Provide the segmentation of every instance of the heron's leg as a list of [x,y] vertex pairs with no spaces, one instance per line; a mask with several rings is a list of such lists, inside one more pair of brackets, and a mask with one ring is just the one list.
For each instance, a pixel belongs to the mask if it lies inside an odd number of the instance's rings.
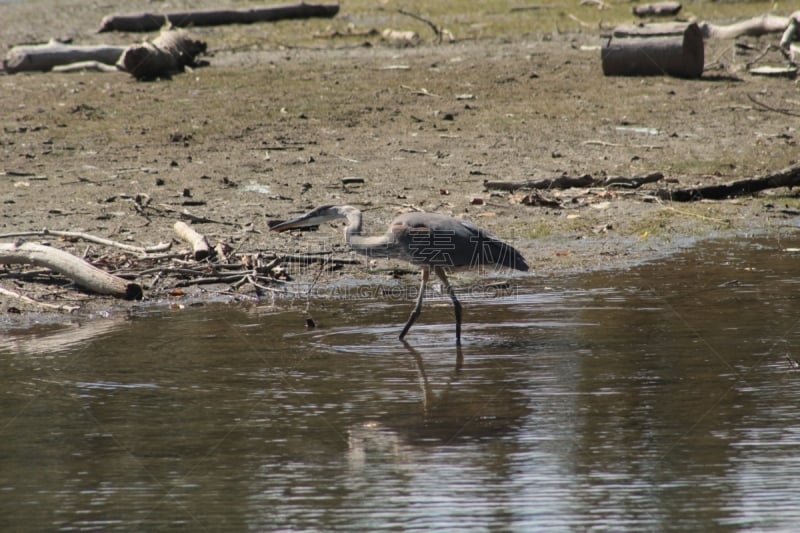
[[420,314],[421,313],[422,305],[427,283],[430,275],[430,269],[427,267],[423,267],[421,271],[421,283],[415,306],[399,337],[402,340]]
[[451,285],[444,269],[444,268],[437,266],[435,270],[436,275],[440,278],[449,296],[453,303],[456,321],[456,336],[457,344],[461,344],[461,333],[462,311],[462,307]]

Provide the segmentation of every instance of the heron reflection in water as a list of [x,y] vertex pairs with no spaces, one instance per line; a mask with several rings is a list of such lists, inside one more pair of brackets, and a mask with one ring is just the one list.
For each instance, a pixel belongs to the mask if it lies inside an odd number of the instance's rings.
[[333,220],[343,218],[348,222],[344,230],[346,243],[353,251],[369,256],[400,259],[405,260],[421,268],[421,283],[415,306],[400,334],[402,341],[421,312],[425,291],[432,270],[440,280],[453,304],[456,322],[456,343],[461,344],[462,307],[447,276],[447,270],[493,266],[526,271],[530,269],[524,258],[514,247],[493,237],[480,228],[467,221],[436,213],[414,212],[399,215],[391,223],[385,234],[377,236],[362,236],[362,214],[360,210],[348,205],[324,205],[296,218],[272,226],[271,230],[280,232],[292,229],[318,225]]

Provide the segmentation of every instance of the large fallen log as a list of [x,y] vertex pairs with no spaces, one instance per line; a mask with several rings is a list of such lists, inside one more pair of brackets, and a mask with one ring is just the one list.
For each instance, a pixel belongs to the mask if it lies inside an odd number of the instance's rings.
[[655,24],[642,27],[627,27],[614,31],[601,48],[601,57],[603,73],[607,76],[628,76],[667,75],[683,78],[699,78],[702,74],[704,66],[704,44],[702,34],[697,24],[691,23],[678,27],[674,24]]
[[156,39],[131,46],[124,50],[117,63],[119,69],[129,73],[140,80],[148,80],[163,77],[167,77],[183,71],[186,66],[196,66],[196,57],[206,51],[206,42],[194,39],[186,30],[174,30],[166,29]]
[[656,196],[664,200],[682,202],[695,201],[705,199],[719,200],[739,196],[751,194],[767,189],[783,187],[791,187],[800,185],[800,164],[788,167],[776,173],[763,176],[739,180],[723,184],[702,186],[672,190],[668,189],[661,189],[655,192]]
[[287,19],[308,18],[317,17],[332,18],[339,12],[339,4],[307,4],[302,2],[297,4],[291,4],[266,7],[234,9],[218,9],[170,12],[162,14],[147,13],[116,15],[106,16],[101,22],[100,32],[114,31],[137,32],[143,32],[154,31],[167,25],[175,27],[191,27],[233,24],[247,24],[259,22],[268,22]]
[[126,47],[104,45],[86,46],[68,45],[52,39],[49,43],[39,44],[14,46],[7,53],[3,61],[3,66],[6,72],[13,73],[24,71],[49,71],[58,66],[87,61],[96,61],[103,64],[114,65],[124,51]]
[[124,298],[130,300],[143,298],[143,292],[141,286],[108,273],[67,252],[39,244],[26,242],[0,243],[0,264],[30,264],[47,268],[68,277],[81,287],[100,294],[106,294]]

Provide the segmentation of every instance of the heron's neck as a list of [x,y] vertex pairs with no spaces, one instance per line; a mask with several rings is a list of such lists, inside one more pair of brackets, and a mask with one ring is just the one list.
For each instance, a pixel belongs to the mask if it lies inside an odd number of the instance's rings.
[[360,240],[362,227],[362,215],[360,211],[355,210],[346,213],[347,224],[344,231],[346,243],[351,246],[354,246],[354,243]]
[[345,231],[345,239],[348,246],[351,250],[361,254],[370,255],[386,256],[391,244],[390,240],[385,235],[381,236],[365,236],[361,234],[362,224],[362,215],[360,211],[351,211],[346,214],[347,224]]

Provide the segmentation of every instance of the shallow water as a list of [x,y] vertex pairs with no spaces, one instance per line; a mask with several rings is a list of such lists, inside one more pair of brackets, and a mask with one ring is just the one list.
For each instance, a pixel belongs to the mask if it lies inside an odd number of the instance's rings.
[[445,299],[428,304],[404,345],[395,339],[412,303],[399,298],[313,300],[309,309],[319,328],[305,329],[305,301],[239,307],[211,306],[182,311],[146,312],[134,317],[4,332],[0,355],[0,521],[1,530],[318,530],[611,530],[792,529],[799,521],[800,370],[796,361],[800,304],[795,273],[800,256],[785,249],[798,245],[784,239],[707,243],[670,259],[622,271],[589,273],[567,278],[513,277],[510,293],[466,299],[462,361],[454,344],[451,310]]

